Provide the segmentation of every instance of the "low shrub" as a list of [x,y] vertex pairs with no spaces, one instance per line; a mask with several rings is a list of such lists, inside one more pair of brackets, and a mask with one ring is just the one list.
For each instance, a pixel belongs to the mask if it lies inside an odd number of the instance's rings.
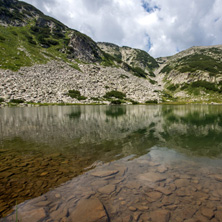
[[83,71],[79,68],[79,67],[77,63],[73,63],[69,65],[71,66],[69,67],[71,67],[81,72]]
[[149,100],[144,103],[148,104],[157,104],[159,102],[156,100]]
[[18,104],[26,102],[22,99],[11,99],[10,102],[13,103],[17,103]]
[[154,73],[155,72],[149,71],[149,76],[153,77],[157,77],[156,76]]
[[176,85],[172,84],[168,86],[167,89],[171,91],[174,91],[179,88],[179,84],[174,84]]
[[189,86],[190,85],[186,83],[181,86],[181,90],[184,90],[188,88]]
[[58,45],[59,44],[58,41],[51,39],[50,39],[46,41],[50,44],[48,45]]
[[144,70],[139,67],[132,67],[132,70],[134,75],[139,77],[146,78],[147,75],[146,72],[142,71]]
[[162,91],[162,96],[168,99],[172,99],[173,98],[172,95],[165,91]]
[[129,101],[134,105],[140,104],[139,103],[139,102],[132,100]]
[[91,97],[91,99],[95,101],[99,101],[100,99],[97,97]]
[[104,97],[107,98],[113,98],[114,97],[115,98],[122,99],[126,97],[126,94],[118,91],[113,91],[115,90],[108,92],[107,92]]
[[5,100],[2,98],[0,98],[0,103],[4,102]]
[[169,65],[168,65],[164,66],[164,68],[159,72],[161,73],[165,73],[169,74],[172,69]]
[[84,96],[80,96],[76,98],[79,100],[86,100],[88,98]]
[[209,56],[201,54],[196,54],[192,55],[189,55],[178,60],[179,63],[180,61],[179,70],[181,73],[192,72],[190,73],[195,72],[198,70],[204,71],[210,73],[211,76],[215,75],[222,69],[222,65],[220,61],[221,60],[217,60]]
[[126,75],[122,74],[121,73],[120,78],[124,79],[128,79],[129,77]]
[[157,81],[150,79],[149,78],[149,82],[154,85],[155,84],[157,84]]
[[62,33],[58,31],[59,32],[55,31],[53,33],[53,37],[57,39],[61,39],[65,38],[65,35]]
[[81,95],[81,93],[77,90],[69,90],[68,95],[69,96],[72,98],[73,98],[80,100],[84,100],[88,98],[86,97]]
[[115,105],[119,105],[123,102],[120,100],[113,100],[112,99],[111,104]]
[[0,41],[5,41],[7,39],[5,37],[1,36],[0,37]]
[[218,89],[215,84],[210,82],[204,81],[195,81],[197,82],[193,82],[191,85],[191,87],[195,88],[200,87],[202,87],[208,90],[214,91],[218,91]]
[[69,94],[74,94],[72,95],[80,96],[81,95],[80,91],[76,90],[69,90],[69,92],[68,90]]
[[18,36],[17,32],[13,30],[12,29],[11,33],[16,36]]

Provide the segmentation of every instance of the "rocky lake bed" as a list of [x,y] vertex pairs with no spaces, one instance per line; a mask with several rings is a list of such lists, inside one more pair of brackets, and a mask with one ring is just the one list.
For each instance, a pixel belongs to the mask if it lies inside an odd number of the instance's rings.
[[210,105],[154,106],[57,106],[35,107],[6,107],[0,109],[0,204],[1,222],[18,221],[26,222],[35,221],[59,222],[84,221],[97,221],[132,222],[136,221],[171,222],[190,222],[207,221],[220,222],[222,217],[222,161],[221,156],[222,132],[221,119],[222,107]]
[[[172,221],[179,222],[184,221],[188,222],[197,221],[205,222],[210,221],[220,222],[222,218],[222,167],[208,166],[204,163],[189,160],[183,156],[177,155],[177,160],[174,159],[176,153],[170,152],[163,148],[159,149],[153,149],[150,153],[139,158],[133,159],[127,158],[98,166],[94,169],[67,182],[61,186],[41,196],[23,203],[17,206],[17,211],[18,217],[22,222],[35,221],[115,221],[144,221],[165,222]],[[2,221],[15,221],[15,213],[1,220]]]

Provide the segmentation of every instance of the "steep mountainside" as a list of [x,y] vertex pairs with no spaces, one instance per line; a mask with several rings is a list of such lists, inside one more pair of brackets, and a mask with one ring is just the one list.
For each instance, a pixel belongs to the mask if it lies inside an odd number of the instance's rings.
[[[45,15],[40,11],[31,5],[24,2],[20,2],[16,0],[0,0],[0,48],[4,56],[2,57],[0,62],[1,68],[16,70],[23,66],[30,66],[39,63],[45,63],[53,59],[61,59],[66,62],[75,67],[78,68],[77,64],[80,60],[82,62],[93,63],[97,62],[107,66],[119,66],[137,76],[140,77],[146,78],[146,72],[138,67],[132,66],[123,60],[102,51],[94,41],[89,37],[75,30],[74,31],[55,19]],[[147,60],[151,60],[149,70],[151,70],[154,62],[156,67],[158,65],[155,60],[145,52],[141,51],[140,55],[144,52],[143,59]]]
[[199,47],[193,47],[177,54],[171,57],[159,58],[157,60],[161,66],[159,74],[164,76],[166,90],[171,96],[176,97],[188,99],[193,99],[201,101],[208,100],[214,100],[218,102],[221,101],[222,85],[222,44],[217,46]]
[[1,67],[16,70],[23,66],[29,66],[38,63],[43,63],[53,59],[59,58],[74,65],[75,59],[79,59],[85,62],[93,62],[102,61],[103,53],[94,41],[87,36],[77,31],[70,29],[57,20],[47,16],[34,7],[26,3],[15,0],[0,0],[0,48],[3,54],[0,59]]
[[131,66],[136,69],[141,69],[151,76],[154,76],[153,70],[159,67],[157,61],[146,52],[142,50],[138,49],[136,49],[124,46],[125,47],[120,47],[114,44],[109,43],[99,42],[98,45],[103,51],[111,55],[117,59],[121,60]]
[[[55,19],[47,16],[33,6],[26,3],[15,0],[0,0],[0,49],[1,53],[0,60],[0,101],[11,102],[58,103],[116,103],[120,103],[124,102],[129,103],[152,101],[156,103],[160,99],[159,94],[161,88],[156,81],[148,77],[146,72],[142,69],[138,67],[135,68],[118,58],[101,50],[97,44],[89,37],[75,30],[74,31]],[[147,53],[147,57],[151,58]]]
[[122,47],[109,43],[96,43],[89,37],[75,30],[69,28],[55,19],[45,15],[40,11],[31,5],[17,0],[0,0],[0,103],[16,101],[24,102],[45,103],[131,103],[182,102],[202,102],[206,103],[213,102],[222,103],[222,45],[207,47],[193,47],[173,56],[155,59],[145,51],[128,47]]

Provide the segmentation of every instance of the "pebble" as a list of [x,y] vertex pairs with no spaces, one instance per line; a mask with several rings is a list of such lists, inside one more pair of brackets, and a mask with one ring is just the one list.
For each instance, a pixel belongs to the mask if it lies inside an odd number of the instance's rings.
[[138,210],[136,209],[138,208],[131,206],[130,205],[129,210],[134,212]]
[[166,176],[162,174],[151,172],[147,172],[149,173],[142,174],[138,176],[138,179],[141,180],[152,182],[154,183],[159,182],[166,180]]
[[61,198],[61,194],[58,193],[56,194],[55,195],[56,198]]
[[45,176],[49,174],[48,172],[44,172],[39,175],[41,176]]
[[121,205],[126,205],[126,201],[121,201]]

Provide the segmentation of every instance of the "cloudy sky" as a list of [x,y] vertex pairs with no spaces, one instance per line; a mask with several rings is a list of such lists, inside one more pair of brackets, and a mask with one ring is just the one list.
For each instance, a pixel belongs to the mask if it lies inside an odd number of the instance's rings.
[[111,42],[123,46],[123,45],[138,48],[145,50],[155,57],[171,55],[177,52],[193,46],[202,45],[211,45],[222,44],[222,0],[61,0],[23,0],[35,6],[46,14],[58,19],[71,28],[78,30],[88,35],[96,41],[100,41]]

